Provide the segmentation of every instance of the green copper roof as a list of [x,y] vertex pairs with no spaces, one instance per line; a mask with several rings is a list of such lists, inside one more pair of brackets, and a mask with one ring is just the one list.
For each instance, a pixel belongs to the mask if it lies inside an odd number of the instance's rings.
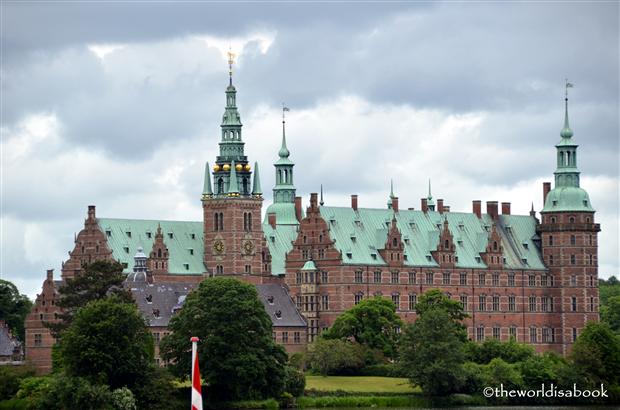
[[204,178],[203,195],[212,195],[213,193],[211,184],[210,167],[209,162],[206,162],[205,169]]
[[108,245],[112,251],[113,257],[122,263],[126,263],[125,273],[133,272],[134,256],[140,246],[148,256],[151,251],[158,225],[160,225],[164,236],[164,241],[169,251],[169,274],[203,274],[206,270],[204,266],[203,231],[204,227],[202,221],[195,222],[183,221],[168,221],[129,219],[96,218],[98,225],[107,238]]
[[235,161],[234,160],[231,162],[230,169],[230,175],[229,179],[230,179],[228,188],[227,193],[230,194],[238,194],[239,192],[238,183],[236,173]]
[[[444,218],[448,219],[449,229],[453,235],[458,259],[457,268],[486,268],[480,253],[485,252],[492,223],[491,218],[485,214],[479,220],[475,214],[452,212],[445,213],[402,210],[396,214],[397,226],[402,235],[407,257],[406,266],[438,267],[430,252],[436,250]],[[321,207],[321,214],[330,226],[330,237],[336,241],[335,246],[342,254],[343,264],[386,265],[378,251],[384,248],[389,227],[394,214],[392,210],[359,208],[357,213],[348,207]],[[534,218],[530,216],[500,215],[498,222],[498,230],[502,236],[506,260],[505,267],[511,269],[545,269],[541,258],[532,240],[536,235]]]
[[572,211],[576,211],[595,212],[591,205],[588,193],[583,189],[579,187],[557,187],[548,193],[543,210],[540,212]]
[[262,191],[260,181],[258,162],[255,162],[254,171],[253,187],[252,192],[253,195],[261,195]]
[[308,260],[301,269],[302,270],[306,271],[313,270],[317,270],[317,268],[313,260]]
[[273,229],[268,223],[262,223],[263,231],[272,260],[271,265],[272,275],[285,274],[285,259],[286,255],[292,248],[292,242],[296,239],[298,234],[296,225],[278,225],[277,229]]
[[[267,223],[269,213],[276,213],[276,225],[298,225],[299,223],[296,218],[295,205],[294,203],[273,203],[268,206],[266,210],[264,222]],[[303,210],[302,212],[302,218],[303,216]]]

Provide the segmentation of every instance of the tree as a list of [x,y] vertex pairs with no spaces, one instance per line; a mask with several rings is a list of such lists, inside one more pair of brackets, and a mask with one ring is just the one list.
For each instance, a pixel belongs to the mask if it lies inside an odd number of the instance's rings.
[[620,337],[614,334],[606,323],[588,322],[575,342],[570,357],[575,367],[588,376],[591,382],[595,384],[603,383],[611,385],[615,385],[620,384]]
[[319,338],[309,346],[309,350],[307,354],[307,360],[309,365],[312,370],[324,376],[331,375],[336,375],[355,374],[365,365],[364,354],[364,350],[361,345],[340,339],[329,339]]
[[600,315],[601,313],[601,321],[607,323],[613,332],[620,333],[620,296],[612,296],[607,299],[606,304],[601,306]]
[[15,336],[23,342],[25,339],[25,334],[24,323],[25,319],[32,307],[32,303],[27,296],[19,293],[17,287],[11,282],[0,279],[0,319],[4,320]]
[[133,303],[134,301],[131,293],[123,288],[123,283],[125,279],[123,272],[123,267],[119,262],[113,261],[97,261],[85,266],[81,273],[74,278],[67,279],[63,285],[58,290],[60,297],[56,303],[58,307],[62,308],[62,312],[58,316],[60,322],[49,322],[45,323],[55,337],[58,337],[62,331],[66,329],[70,325],[77,310],[92,301],[101,299],[111,295],[116,295],[122,302]]
[[502,342],[496,339],[490,338],[481,343],[471,342],[467,343],[466,348],[467,360],[482,364],[486,364],[495,358],[499,358],[508,363],[514,363],[523,361],[535,355],[535,350],[530,346],[525,344],[519,343],[513,338],[506,342]]
[[432,289],[422,294],[415,307],[418,316],[422,316],[427,311],[431,309],[441,308],[447,312],[451,320],[456,323],[468,317],[468,316],[463,310],[461,303],[448,297],[441,291],[437,289]]
[[463,364],[465,360],[464,348],[465,342],[462,336],[462,326],[453,320],[453,316],[442,307],[435,307],[424,311],[413,324],[408,326],[403,336],[401,348],[401,357],[403,368],[409,369],[409,378],[412,384],[418,384],[426,394],[440,396],[445,395],[458,391],[465,382],[465,374],[463,370]]
[[191,368],[190,337],[195,336],[199,337],[198,350],[201,374],[209,387],[208,397],[217,400],[235,400],[271,397],[279,397],[284,388],[287,355],[283,347],[275,343],[272,338],[272,322],[257,294],[255,286],[230,278],[219,277],[205,280],[187,296],[183,308],[171,320],[169,326],[171,333],[160,342],[160,351],[164,359],[170,362],[170,370],[179,377],[188,377]]
[[116,295],[99,300],[90,302],[76,312],[72,323],[64,332],[58,348],[60,363],[67,376],[84,378],[94,383],[104,384],[114,389],[126,386],[131,389],[143,381],[145,375],[154,365],[154,343],[153,338],[143,318],[134,304],[123,303]]
[[376,297],[364,300],[339,316],[329,330],[323,332],[323,337],[327,339],[351,339],[360,344],[380,351],[386,356],[392,358],[396,357],[399,337],[398,330],[403,326],[403,322],[396,313],[396,307],[391,301],[381,297]]

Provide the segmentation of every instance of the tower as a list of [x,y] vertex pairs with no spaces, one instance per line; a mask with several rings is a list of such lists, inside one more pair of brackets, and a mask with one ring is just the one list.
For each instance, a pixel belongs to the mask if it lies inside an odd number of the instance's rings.
[[296,191],[293,178],[293,171],[294,163],[289,159],[290,153],[287,147],[286,140],[286,129],[285,112],[290,110],[286,107],[283,107],[282,118],[282,138],[281,147],[278,153],[279,159],[274,163],[275,171],[275,185],[273,189],[273,203],[267,208],[266,219],[271,214],[275,214],[277,225],[295,225],[299,224],[295,207],[295,197]]
[[585,325],[587,321],[598,320],[598,299],[597,234],[600,230],[600,225],[594,222],[594,212],[587,192],[580,187],[579,172],[577,165],[577,144],[572,140],[573,132],[569,126],[567,90],[573,85],[567,82],[566,86],[564,126],[561,131],[561,140],[556,146],[557,153],[554,189],[550,190],[550,183],[543,184],[544,207],[541,213],[541,224],[537,227],[540,234],[543,258],[555,285],[560,287],[555,308],[559,314],[561,322],[561,333],[559,341],[562,345],[562,352],[567,353],[570,346]]
[[219,145],[219,153],[211,173],[207,162],[202,197],[204,233],[204,260],[207,270],[211,275],[234,274],[245,274],[256,275],[261,273],[262,263],[261,258],[262,252],[261,209],[263,200],[260,185],[257,162],[254,168],[254,181],[251,185],[252,169],[244,152],[244,143],[242,139],[242,124],[236,104],[236,90],[232,81],[232,67],[234,55],[229,52],[229,83],[225,91],[226,103],[221,125],[221,139]]

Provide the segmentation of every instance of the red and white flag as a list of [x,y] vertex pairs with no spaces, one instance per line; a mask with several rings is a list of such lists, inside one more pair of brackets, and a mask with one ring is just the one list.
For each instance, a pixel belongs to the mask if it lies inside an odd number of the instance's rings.
[[197,342],[199,341],[198,337],[191,337],[192,347],[192,378],[191,401],[191,410],[203,410],[201,388],[201,383],[197,350]]

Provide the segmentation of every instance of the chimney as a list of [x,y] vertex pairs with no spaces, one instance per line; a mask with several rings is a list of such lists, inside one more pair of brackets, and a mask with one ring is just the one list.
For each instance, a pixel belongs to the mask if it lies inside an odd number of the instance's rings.
[[392,208],[394,212],[399,212],[399,206],[398,197],[393,197],[392,200]]
[[437,210],[441,215],[444,211],[444,200],[442,199],[437,199]]
[[89,205],[88,208],[88,219],[95,219],[95,205]]
[[487,201],[487,214],[489,214],[494,220],[497,219],[498,215],[498,202],[496,201]]
[[481,201],[479,200],[473,200],[472,203],[472,210],[475,215],[479,218],[481,218]]
[[298,222],[301,222],[302,218],[302,198],[298,196],[299,197],[295,197],[295,212],[296,218]]
[[354,194],[352,195],[351,196],[351,206],[354,211],[357,211],[358,209],[358,195]]
[[276,228],[276,213],[268,213],[268,222],[270,226],[274,229]]
[[428,202],[427,198],[421,198],[421,210],[425,213],[429,212],[428,211]]
[[448,205],[444,205],[443,209],[444,211],[444,212],[448,213],[446,212],[450,212],[450,206]]
[[47,280],[49,281],[53,281],[53,269],[48,269],[47,272]]
[[[310,207],[312,208],[316,208],[317,206],[318,200],[317,202],[318,196],[318,194],[316,193],[311,193],[310,198]],[[301,205],[300,208],[301,210]]]
[[510,215],[511,213],[511,203],[509,202],[503,202],[501,203],[502,209],[502,215]]
[[543,182],[543,205],[545,204],[547,196],[551,189],[551,183],[549,182]]

